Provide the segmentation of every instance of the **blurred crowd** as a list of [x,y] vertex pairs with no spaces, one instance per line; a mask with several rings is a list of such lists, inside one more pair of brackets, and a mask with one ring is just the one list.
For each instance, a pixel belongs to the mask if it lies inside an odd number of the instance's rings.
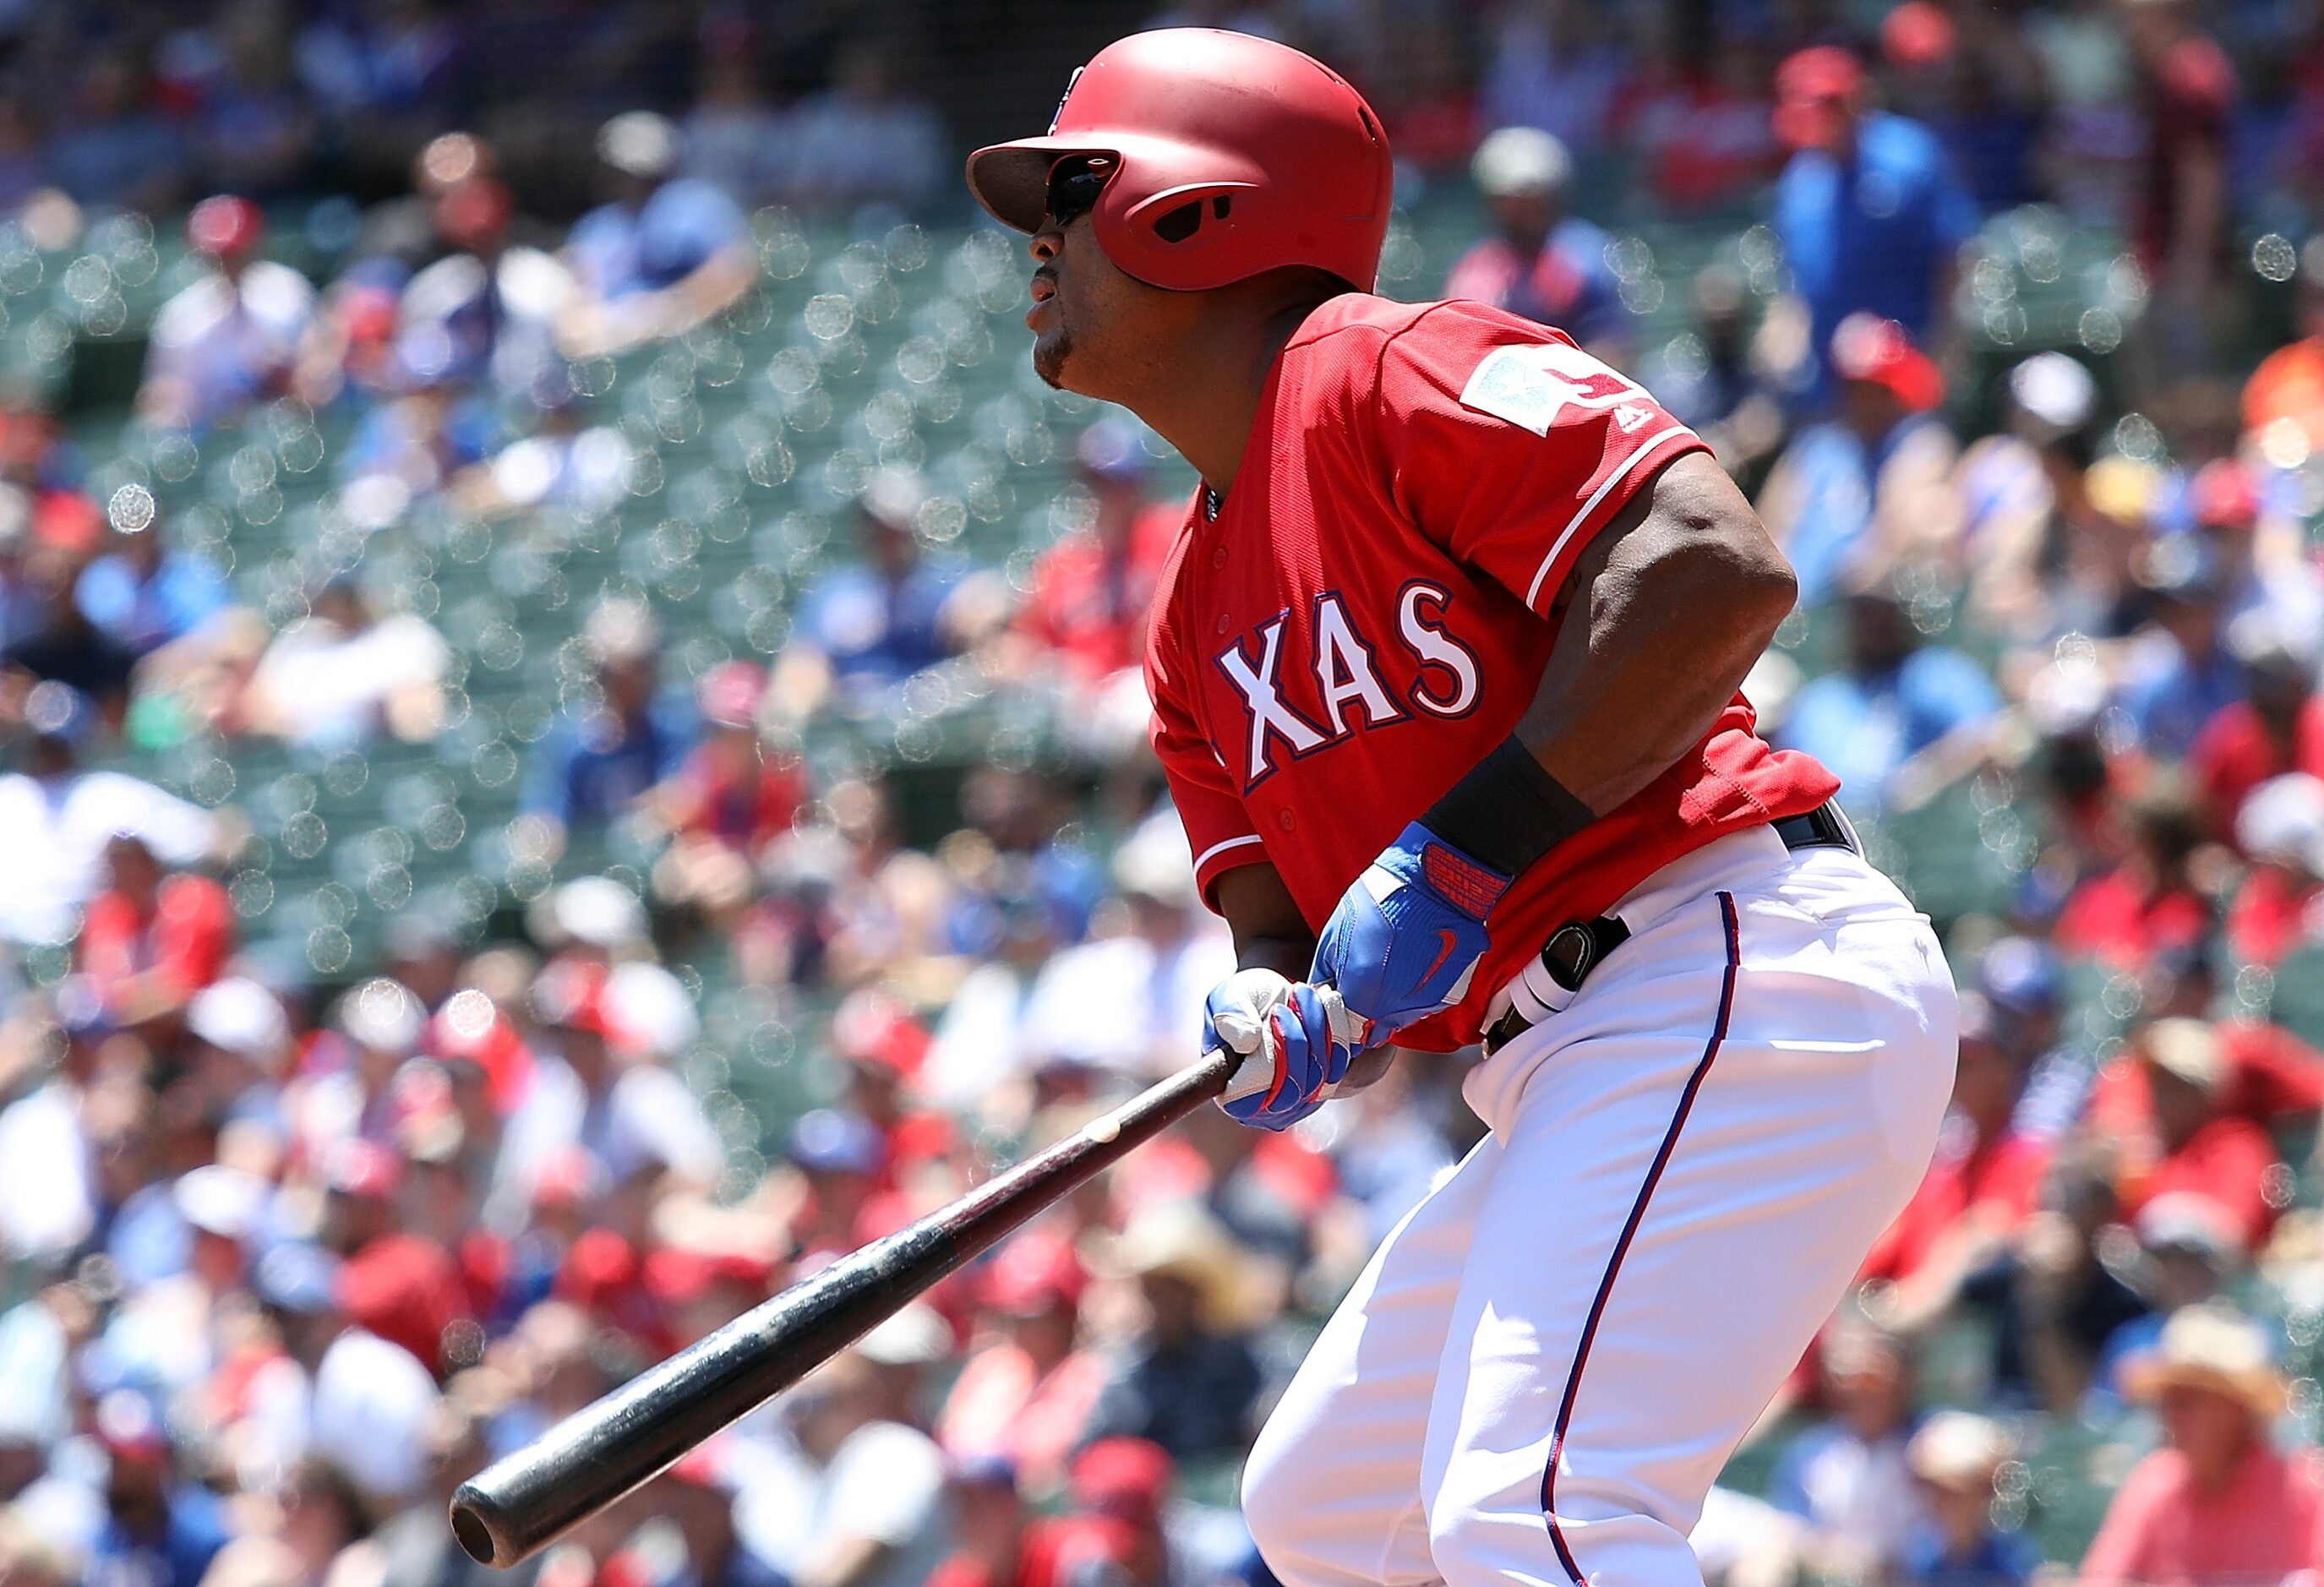
[[[314,817],[171,792],[157,766],[190,744],[339,768],[449,741],[475,709],[466,663],[491,646],[358,555],[237,567],[235,526],[170,490],[208,448],[253,531],[277,470],[328,473],[330,543],[390,543],[416,521],[560,526],[613,555],[657,463],[604,373],[681,351],[692,375],[718,376],[795,216],[925,250],[902,217],[960,212],[949,134],[899,75],[895,40],[831,14],[389,4],[305,11],[241,4],[142,29],[30,5],[0,24],[0,201],[35,238],[125,208],[185,221],[127,415],[0,399],[0,1587],[477,1587],[443,1506],[483,1462],[863,1241],[898,1228],[1185,1061],[1205,991],[1231,962],[1146,746],[1139,652],[1185,481],[1135,423],[1081,411],[1059,428],[1047,534],[997,547],[896,430],[808,540],[784,520],[780,628],[705,662],[688,610],[628,586],[559,589],[558,687],[509,756],[510,853],[559,879],[463,914],[398,900],[376,951],[327,967],[254,937],[249,856]],[[1477,296],[1555,325],[1640,380],[1711,442],[1800,568],[1803,606],[1749,686],[1767,732],[1831,764],[1876,848],[1937,898],[1965,1000],[1954,1112],[1929,1177],[1707,1509],[1696,1545],[1716,1581],[2022,1583],[2047,1564],[2102,1582],[2256,1583],[2324,1566],[2319,1115],[2324,1102],[2324,23],[2302,5],[2080,0],[2043,5],[1189,5],[1156,21],[1219,21],[1314,45],[1376,94],[1420,202],[1462,245],[1399,292]],[[1476,1139],[1455,1056],[1401,1055],[1384,1080],[1277,1138],[1205,1110],[526,1569],[560,1587],[1177,1587],[1268,1580],[1233,1510],[1238,1459],[1314,1330],[1382,1234]],[[740,467],[784,478],[845,423],[806,348],[849,346],[813,320],[763,371],[777,429]],[[2044,238],[2105,239],[2063,337],[2020,334],[1983,240],[2001,231],[2030,281],[2061,282]],[[1736,234],[1657,305],[1628,227],[1644,213]],[[936,410],[945,359],[983,331],[937,321],[898,362]],[[463,842],[456,807],[383,815],[404,850]],[[901,752],[936,701],[987,735],[937,755]],[[761,1022],[713,1035],[704,1007],[737,988]],[[757,1078],[798,1103],[774,1113],[736,1100]],[[318,211],[344,235],[309,274]]]

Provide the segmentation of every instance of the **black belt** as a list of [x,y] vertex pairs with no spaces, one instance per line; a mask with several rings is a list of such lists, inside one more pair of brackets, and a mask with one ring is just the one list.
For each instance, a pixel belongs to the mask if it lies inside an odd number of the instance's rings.
[[[1607,915],[1586,920],[1571,921],[1556,928],[1541,952],[1541,962],[1553,980],[1569,993],[1577,992],[1592,969],[1631,936],[1630,928],[1618,917]],[[1835,804],[1828,802],[1804,814],[1777,819],[1769,825],[1787,850],[1829,846],[1857,849],[1853,833]],[[1535,1023],[1514,1006],[1483,1033],[1483,1049],[1489,1056]]]

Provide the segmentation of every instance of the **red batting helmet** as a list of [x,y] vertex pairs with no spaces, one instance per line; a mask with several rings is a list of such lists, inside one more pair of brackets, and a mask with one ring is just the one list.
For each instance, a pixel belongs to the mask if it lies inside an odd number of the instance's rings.
[[1074,75],[1047,134],[981,149],[968,161],[968,184],[979,201],[1005,225],[1032,234],[1044,223],[1050,168],[1067,155],[1105,155],[1113,167],[1093,216],[1099,246],[1120,270],[1151,285],[1175,291],[1205,291],[1283,266],[1318,267],[1366,291],[1372,288],[1389,217],[1392,177],[1388,145],[1375,115],[1353,88],[1322,63],[1282,44],[1228,31],[1179,27],[1134,34],[1104,48]]

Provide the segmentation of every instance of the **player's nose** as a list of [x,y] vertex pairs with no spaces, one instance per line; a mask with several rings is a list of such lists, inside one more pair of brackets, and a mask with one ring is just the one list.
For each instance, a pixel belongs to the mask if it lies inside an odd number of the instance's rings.
[[1047,264],[1056,259],[1062,251],[1063,233],[1053,222],[1045,221],[1041,228],[1033,235],[1028,243],[1028,252],[1038,263]]

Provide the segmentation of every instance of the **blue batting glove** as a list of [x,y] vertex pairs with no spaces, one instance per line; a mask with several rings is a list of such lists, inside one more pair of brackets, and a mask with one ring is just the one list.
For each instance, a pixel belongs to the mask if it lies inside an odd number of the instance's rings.
[[1390,1041],[1402,1029],[1461,1001],[1489,942],[1484,922],[1512,879],[1448,844],[1420,823],[1410,824],[1342,896],[1321,934],[1309,980],[1335,988],[1352,1019],[1360,1049]]
[[1333,1020],[1338,1001],[1329,989],[1292,983],[1272,970],[1240,971],[1216,985],[1206,1001],[1204,1054],[1225,1047],[1243,1057],[1219,1103],[1230,1116],[1247,1126],[1281,1132],[1316,1110],[1345,1075],[1352,1052],[1344,1021],[1335,1036]]

